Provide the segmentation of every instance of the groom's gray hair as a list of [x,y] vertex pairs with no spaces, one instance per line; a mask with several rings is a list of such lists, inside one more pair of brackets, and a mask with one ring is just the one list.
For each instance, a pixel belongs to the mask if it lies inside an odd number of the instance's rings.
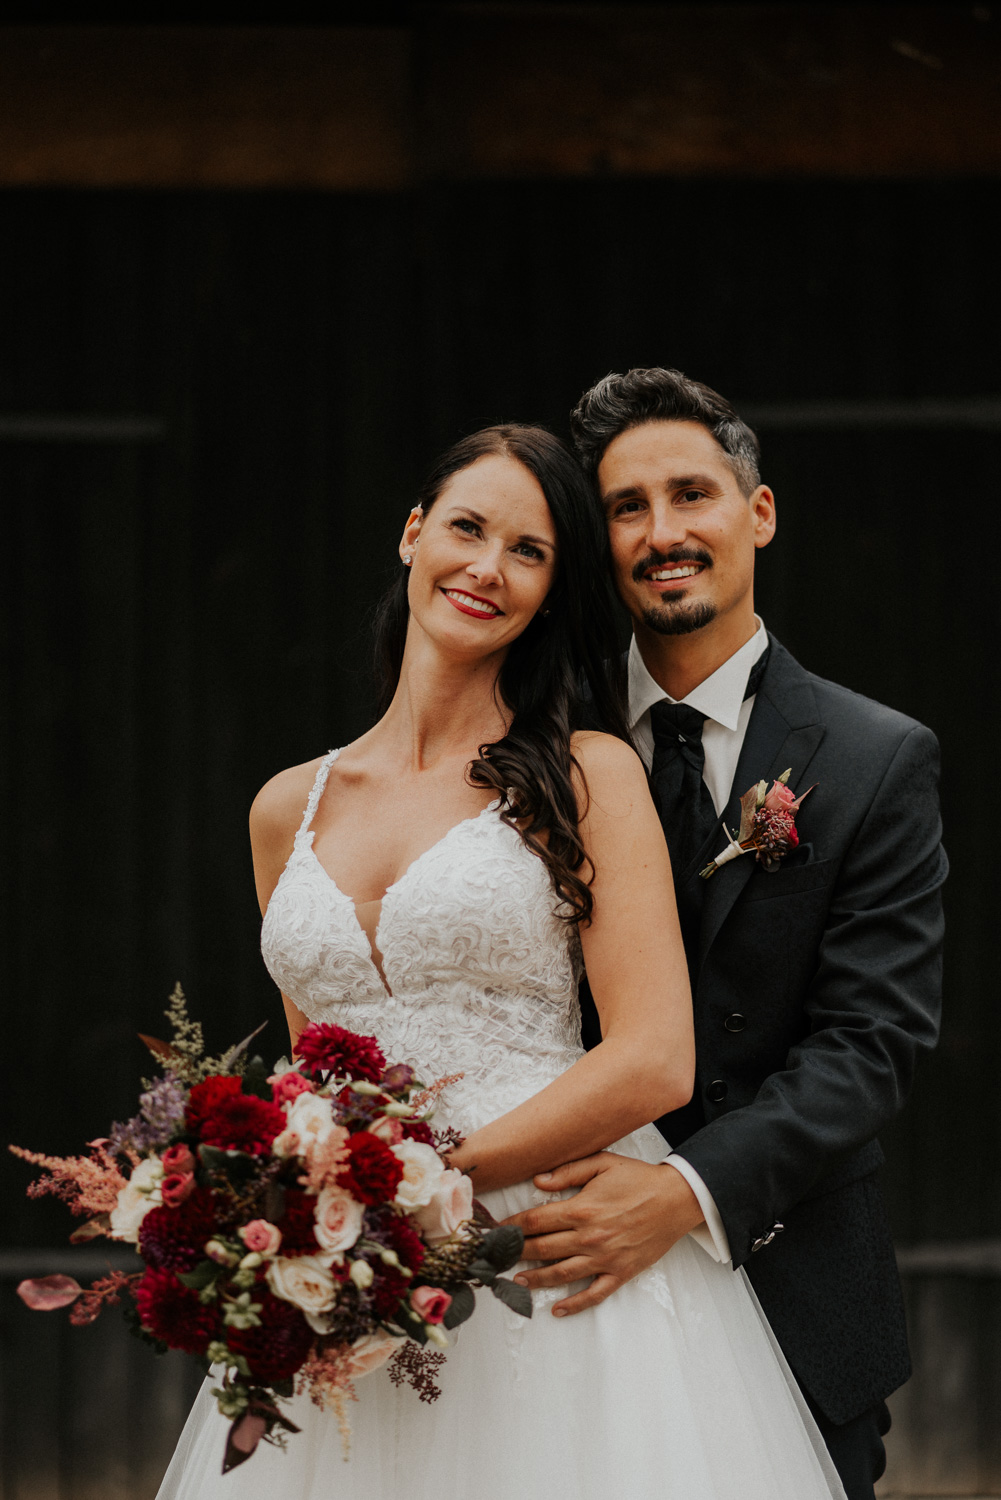
[[590,478],[594,480],[602,457],[612,440],[625,430],[656,420],[694,421],[705,427],[723,450],[740,489],[748,497],[760,483],[760,449],[757,437],[719,393],[676,370],[657,367],[635,368],[623,374],[610,373],[584,393],[569,420],[576,449]]

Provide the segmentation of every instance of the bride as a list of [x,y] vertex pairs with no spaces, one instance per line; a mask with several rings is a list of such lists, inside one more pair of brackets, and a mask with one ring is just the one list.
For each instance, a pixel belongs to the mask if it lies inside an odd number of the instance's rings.
[[[537,427],[492,427],[460,442],[436,464],[402,533],[400,577],[381,608],[378,637],[388,705],[376,725],[352,745],[276,776],[256,798],[250,822],[266,964],[282,992],[293,1041],[309,1020],[328,1019],[378,1038],[389,1059],[412,1063],[424,1078],[462,1072],[435,1118],[466,1137],[451,1157],[498,1220],[544,1200],[532,1175],[606,1148],[656,1163],[666,1148],[650,1122],[691,1097],[694,1063],[692,1009],[667,852],[641,763],[629,746],[618,682],[604,517],[572,458],[555,438]],[[160,1490],[160,1500],[220,1500],[235,1488],[245,1500],[574,1500],[844,1500],[840,1484],[746,1280],[686,1239],[604,1303],[571,1319],[549,1315],[559,1292],[537,1294],[532,1322],[481,1294],[475,1319],[454,1334],[434,1406],[393,1385],[384,1367],[358,1382],[350,1462],[343,1462],[337,1420],[297,1397],[289,1413],[303,1429],[284,1454],[263,1444],[236,1480],[221,1477],[226,1423],[203,1388]],[[602,1043],[583,1053],[575,988],[584,962],[602,1021]],[[582,686],[609,733],[578,731]]]

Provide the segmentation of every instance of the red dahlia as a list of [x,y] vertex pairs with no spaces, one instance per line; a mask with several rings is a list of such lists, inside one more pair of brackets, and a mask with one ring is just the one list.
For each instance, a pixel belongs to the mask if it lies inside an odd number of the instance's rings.
[[320,1247],[314,1235],[316,1198],[297,1188],[288,1187],[285,1191],[285,1205],[283,1214],[275,1222],[282,1235],[280,1254],[288,1257],[304,1254],[316,1254],[320,1252]]
[[376,1082],[380,1081],[385,1065],[385,1058],[374,1037],[359,1035],[337,1025],[328,1023],[311,1023],[300,1035],[294,1049],[295,1053],[303,1060],[303,1072],[307,1074],[323,1072]]
[[406,1299],[409,1291],[409,1280],[396,1270],[373,1263],[375,1278],[369,1293],[373,1310],[379,1318],[387,1320],[397,1315],[400,1301]]
[[200,1134],[202,1125],[206,1117],[215,1110],[222,1101],[242,1093],[242,1082],[240,1078],[229,1076],[213,1076],[197,1084],[191,1089],[185,1111],[187,1128],[194,1134]]
[[261,1303],[260,1326],[243,1329],[227,1329],[227,1343],[230,1351],[245,1356],[255,1379],[267,1384],[291,1377],[306,1360],[314,1335],[301,1313],[293,1306],[276,1298],[258,1282],[253,1291],[253,1300]]
[[360,1201],[370,1206],[391,1201],[404,1174],[403,1164],[382,1141],[370,1132],[362,1130],[348,1137],[349,1159],[338,1175],[337,1182]]
[[149,1267],[136,1288],[135,1298],[142,1326],[170,1347],[190,1354],[202,1354],[218,1331],[218,1312],[200,1302],[197,1294],[182,1285],[170,1271]]
[[282,1108],[271,1102],[249,1095],[238,1093],[221,1099],[205,1116],[201,1125],[201,1137],[206,1144],[256,1155],[268,1154],[275,1137],[286,1127],[287,1119]]
[[145,1261],[155,1268],[183,1272],[189,1271],[204,1258],[204,1244],[216,1231],[216,1214],[213,1196],[209,1188],[197,1187],[183,1203],[173,1208],[162,1206],[151,1209],[144,1217],[139,1232],[139,1251]]
[[404,1266],[413,1271],[419,1270],[425,1256],[425,1246],[407,1218],[387,1208],[371,1211],[365,1215],[365,1230],[369,1237],[386,1247],[394,1250]]

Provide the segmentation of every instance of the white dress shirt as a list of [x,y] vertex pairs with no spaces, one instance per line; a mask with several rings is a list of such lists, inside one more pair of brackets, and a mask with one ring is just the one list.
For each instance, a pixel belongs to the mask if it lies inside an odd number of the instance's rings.
[[[741,749],[754,703],[754,696],[744,698],[750,671],[768,646],[768,636],[762,621],[757,617],[757,630],[750,639],[681,701],[706,715],[702,737],[705,756],[703,778],[718,816],[728,803]],[[631,728],[636,746],[649,772],[652,765],[654,748],[649,709],[658,701],[674,702],[649,673],[633,637],[628,656],[628,685]],[[732,1259],[728,1238],[714,1198],[698,1172],[685,1159],[671,1155],[666,1160],[686,1179],[697,1198],[706,1221],[692,1232],[692,1237],[713,1258],[724,1263]]]

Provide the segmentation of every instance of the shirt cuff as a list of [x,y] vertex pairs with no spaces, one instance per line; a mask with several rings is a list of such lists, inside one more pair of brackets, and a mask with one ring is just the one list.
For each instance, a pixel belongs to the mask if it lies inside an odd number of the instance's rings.
[[732,1257],[728,1239],[719,1211],[709,1190],[702,1178],[690,1163],[679,1155],[672,1153],[662,1162],[672,1166],[683,1176],[694,1193],[703,1212],[705,1223],[690,1231],[690,1236],[712,1259],[724,1264],[730,1262]]

